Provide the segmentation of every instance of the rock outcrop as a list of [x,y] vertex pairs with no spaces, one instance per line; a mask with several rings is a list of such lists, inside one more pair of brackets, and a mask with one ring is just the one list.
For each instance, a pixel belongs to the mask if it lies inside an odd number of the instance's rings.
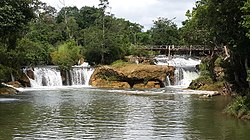
[[[6,83],[0,83],[0,94],[17,94],[19,91],[16,89],[20,84],[19,82],[9,82],[14,85],[4,84]],[[16,85],[17,87],[15,87]]]
[[22,74],[22,75],[18,80],[21,84],[23,87],[31,87],[31,84],[29,78],[24,74]]
[[112,66],[103,66],[96,68],[90,80],[90,85],[91,85],[95,87],[112,88],[160,88],[165,86],[166,77],[169,76],[171,82],[175,81],[174,80],[174,67],[168,66],[145,65],[128,64],[125,64],[123,65],[118,67]]

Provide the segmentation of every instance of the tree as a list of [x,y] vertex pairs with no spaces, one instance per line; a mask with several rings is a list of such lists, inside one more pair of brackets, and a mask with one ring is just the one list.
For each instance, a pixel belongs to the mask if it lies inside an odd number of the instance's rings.
[[104,45],[105,41],[105,12],[106,8],[110,5],[109,4],[108,0],[100,0],[99,8],[101,9],[102,13],[100,17],[102,18],[102,42],[103,40],[102,45],[101,51],[102,49],[101,53],[102,51],[101,56],[101,63],[104,63],[104,54],[106,49],[105,47],[105,43]]
[[79,25],[80,29],[85,29],[92,26],[96,24],[96,20],[99,18],[102,13],[101,9],[97,9],[99,8],[84,6],[86,7],[82,7],[79,12],[79,14],[77,18],[77,24]]
[[19,1],[13,0],[1,0],[0,3],[0,37],[1,35],[0,41],[8,45],[8,50],[13,49],[15,49],[16,45],[17,39],[21,37],[24,30],[30,20],[35,17],[33,10],[31,6],[31,1],[29,0],[17,0]]
[[244,24],[243,20],[244,14],[242,10],[243,9],[247,10],[247,8],[242,8],[247,0],[226,0],[222,1],[214,0],[198,0],[192,14],[191,18],[186,24],[186,34],[191,27],[192,29],[188,32],[194,32],[200,30],[204,32],[206,39],[204,42],[206,45],[214,47],[222,47],[226,46],[226,48],[230,49],[230,57],[226,57],[227,60],[226,73],[227,80],[234,85],[235,89],[244,90],[249,88],[249,83],[247,82],[248,72],[247,74],[249,63],[249,56],[250,50],[248,46],[250,45],[250,40],[246,36],[247,30],[240,24],[243,23],[246,27],[247,23],[246,21]]
[[29,66],[46,65],[51,63],[51,61],[50,54],[52,50],[50,45],[48,44],[42,44],[42,43],[37,41],[37,42],[32,41],[27,38],[23,38],[19,41],[15,51],[16,53],[16,59],[17,65],[24,66]]
[[152,38],[152,43],[156,45],[174,45],[178,44],[179,41],[179,37],[177,25],[170,20],[166,18],[158,18],[155,22],[154,20],[154,25],[150,30]]
[[247,30],[247,35],[250,39],[250,13],[249,15],[250,11],[250,1],[246,1],[244,4],[244,6],[240,9],[243,11],[243,15],[244,21],[243,20],[242,24]]
[[67,39],[71,39],[76,38],[76,32],[78,29],[77,19],[79,16],[79,11],[77,7],[66,7],[62,8],[59,12],[57,18],[56,16],[57,23],[60,23],[62,28],[64,29],[65,38]]
[[180,33],[182,41],[185,45],[209,45],[209,42],[210,38],[209,33],[205,27],[204,23],[203,22],[204,18],[205,18],[203,14],[205,11],[204,7],[200,7],[199,3],[198,5],[197,3],[196,8],[195,7],[191,13],[189,10],[186,13],[186,15],[188,19],[182,23],[184,27],[180,28]]
[[69,17],[73,17],[76,21],[79,15],[79,9],[75,6],[73,7],[63,7],[58,13],[56,19],[57,23],[65,22],[66,23]]
[[60,45],[59,45],[57,50],[51,53],[52,62],[60,67],[60,68],[65,69],[70,69],[75,63],[76,65],[81,56],[80,53],[80,48],[76,43],[74,40],[70,40],[66,42]]

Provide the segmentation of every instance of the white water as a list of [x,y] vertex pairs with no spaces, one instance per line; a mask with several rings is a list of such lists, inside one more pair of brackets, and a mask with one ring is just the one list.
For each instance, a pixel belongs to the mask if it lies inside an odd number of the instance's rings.
[[185,69],[185,67],[177,67],[175,71],[175,85],[178,85],[188,87],[191,82],[199,77],[199,73],[193,69]]
[[85,67],[73,67],[71,71],[70,69],[70,73],[71,81],[73,86],[83,85],[87,86],[89,85],[89,81],[91,76],[94,71],[94,69],[93,68]]
[[162,65],[173,66],[176,68],[175,73],[175,86],[188,87],[190,83],[194,80],[199,77],[199,73],[196,69],[196,65],[200,64],[201,62],[201,60],[189,58],[186,58],[182,56],[177,56],[173,58],[171,58],[162,55],[155,58],[156,62],[156,65]]
[[170,58],[168,57],[163,55],[159,55],[161,56],[155,57],[156,62],[157,60],[156,65],[165,65],[179,67],[195,67],[195,66],[200,64],[201,62],[201,60],[189,58],[185,58],[185,56],[177,56],[172,58],[171,56]]
[[[60,70],[59,69],[57,66],[47,66],[45,67],[36,67],[32,70],[33,69],[24,69],[24,72],[29,79],[32,88],[47,87],[62,87],[63,85],[63,83]],[[91,76],[94,71],[94,69],[89,67],[89,66],[82,65],[80,66],[74,66],[70,71],[70,77],[66,76],[66,81],[71,81],[72,86],[89,86],[89,81]],[[33,71],[34,75],[34,79],[32,79],[26,74],[27,70],[29,70]],[[67,86],[69,86],[69,82],[67,82]]]
[[31,80],[31,85],[32,87],[43,86],[62,86],[62,80],[60,70],[59,70],[55,67],[35,67],[33,72],[34,74],[34,81]]

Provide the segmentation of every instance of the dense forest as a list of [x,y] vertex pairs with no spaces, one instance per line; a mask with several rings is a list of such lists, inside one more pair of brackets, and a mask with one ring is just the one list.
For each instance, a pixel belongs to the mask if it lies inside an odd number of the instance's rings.
[[[250,85],[250,71],[249,67],[250,63],[250,1],[246,0],[198,0],[193,9],[186,12],[187,20],[183,22],[183,26],[180,28],[171,20],[165,17],[160,17],[153,22],[153,27],[147,31],[143,31],[143,26],[137,23],[133,23],[125,19],[115,17],[112,13],[106,12],[109,5],[108,0],[100,0],[99,7],[91,7],[85,6],[79,9],[76,7],[63,7],[58,11],[54,8],[38,0],[0,0],[0,81],[10,81],[10,73],[18,77],[23,66],[52,65],[58,65],[63,69],[67,69],[76,64],[80,58],[84,58],[88,62],[94,65],[103,64],[110,64],[117,60],[122,60],[126,55],[145,56],[150,55],[151,52],[142,51],[142,48],[148,45],[202,45],[208,47],[212,50],[216,47],[225,49],[225,53],[223,57],[223,66],[225,70],[225,81],[231,84],[234,91],[243,96],[243,102],[248,101]],[[249,102],[244,108],[250,108]],[[218,57],[215,53],[210,57]],[[212,73],[211,78],[215,80]]]
[[138,48],[150,44],[177,44],[179,41],[178,29],[176,24],[166,18],[160,18],[154,22],[154,27],[146,32],[142,31],[143,27],[136,23],[132,23],[126,19],[117,18],[112,14],[104,11],[109,5],[108,1],[100,1],[99,7],[88,7],[86,6],[79,9],[76,7],[64,7],[58,12],[52,7],[38,0],[31,1],[27,0],[13,1],[15,0],[4,0],[0,2],[1,6],[0,12],[1,46],[0,55],[1,53],[1,63],[0,79],[4,81],[9,72],[17,73],[14,71],[19,69],[23,66],[49,65],[54,64],[66,69],[75,64],[82,57],[88,62],[95,65],[102,64],[109,64],[120,59],[127,55],[147,55],[147,52],[139,50]]

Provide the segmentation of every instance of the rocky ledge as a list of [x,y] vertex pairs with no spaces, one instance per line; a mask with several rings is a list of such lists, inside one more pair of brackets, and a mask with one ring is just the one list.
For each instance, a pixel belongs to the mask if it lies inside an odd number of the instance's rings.
[[21,85],[19,82],[15,81],[16,82],[10,82],[6,84],[4,83],[0,83],[0,94],[17,94],[19,91],[16,89],[22,86]]
[[132,64],[125,64],[121,66],[101,66],[95,69],[95,70],[91,77],[90,81],[90,85],[101,88],[141,88],[139,89],[146,88],[160,88],[165,86],[166,77],[168,76],[169,77],[171,82],[175,81],[174,80],[174,72],[175,68],[171,66],[160,66],[152,65]]

